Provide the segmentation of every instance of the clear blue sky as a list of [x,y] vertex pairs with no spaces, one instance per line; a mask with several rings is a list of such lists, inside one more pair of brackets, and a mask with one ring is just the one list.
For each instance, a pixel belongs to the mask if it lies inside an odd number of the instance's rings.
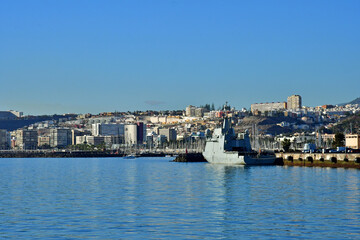
[[237,108],[250,107],[250,103],[261,102],[285,101],[288,95],[299,94],[303,97],[303,104],[309,106],[347,102],[360,96],[360,1],[315,1],[296,0],[272,1],[213,1],[209,0],[121,1],[62,0],[58,1],[45,0],[39,1],[1,0],[0,5],[0,110],[12,109],[22,111],[26,114],[78,113],[156,109],[184,109],[188,104],[197,105],[212,103],[218,106],[226,101]]

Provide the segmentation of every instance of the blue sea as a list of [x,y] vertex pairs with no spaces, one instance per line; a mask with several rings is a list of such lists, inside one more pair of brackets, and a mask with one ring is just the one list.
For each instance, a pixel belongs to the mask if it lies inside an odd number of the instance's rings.
[[217,165],[205,163],[180,163],[170,162],[171,158],[139,158],[135,159],[109,158],[58,159],[0,159],[0,239],[7,239],[360,239],[360,171],[356,169],[267,166],[251,166],[253,167]]

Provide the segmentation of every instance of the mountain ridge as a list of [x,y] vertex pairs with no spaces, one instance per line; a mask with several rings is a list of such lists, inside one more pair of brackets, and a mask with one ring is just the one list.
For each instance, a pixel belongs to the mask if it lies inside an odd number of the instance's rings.
[[360,97],[357,98],[347,103],[338,104],[339,106],[343,106],[349,104],[360,104]]

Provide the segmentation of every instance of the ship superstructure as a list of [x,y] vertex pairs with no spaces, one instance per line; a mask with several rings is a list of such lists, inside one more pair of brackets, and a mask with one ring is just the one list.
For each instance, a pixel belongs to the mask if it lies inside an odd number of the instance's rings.
[[222,127],[215,129],[211,138],[207,139],[205,150],[203,153],[204,158],[211,163],[237,164],[250,165],[272,165],[275,161],[275,156],[271,155],[262,155],[252,150],[249,136],[248,132],[240,133],[236,135],[234,129],[230,126],[230,122],[228,118],[225,118]]

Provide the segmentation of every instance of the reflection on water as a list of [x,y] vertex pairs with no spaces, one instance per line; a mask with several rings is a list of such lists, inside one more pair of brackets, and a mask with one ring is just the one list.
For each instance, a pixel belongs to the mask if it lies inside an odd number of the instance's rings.
[[360,237],[359,219],[360,213],[360,187],[359,183],[360,171],[351,169],[311,168],[298,167],[260,166],[255,167],[222,165],[203,163],[172,163],[168,159],[140,158],[135,160],[109,159],[0,159],[0,232],[4,238],[29,239],[39,238],[44,239],[52,238],[143,239],[250,239],[258,238],[285,239],[302,237],[307,239],[316,238],[354,239]]

